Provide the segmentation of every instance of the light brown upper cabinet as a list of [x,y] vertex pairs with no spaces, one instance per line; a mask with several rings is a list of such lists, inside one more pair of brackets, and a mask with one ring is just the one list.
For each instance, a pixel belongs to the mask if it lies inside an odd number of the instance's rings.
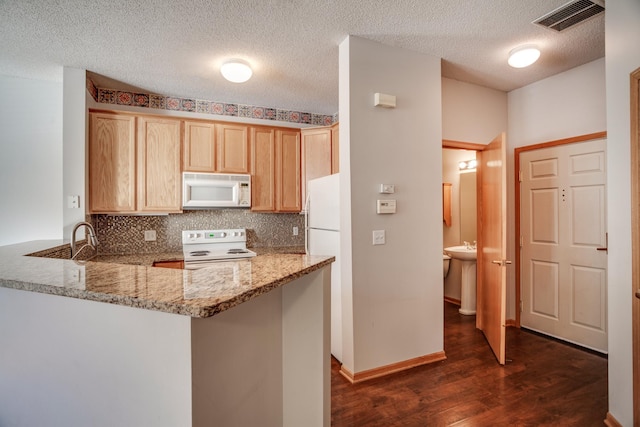
[[329,126],[322,128],[301,129],[302,147],[302,200],[306,200],[306,193],[307,181],[332,174],[332,130]]
[[105,113],[90,113],[89,169],[89,209],[90,213],[107,212],[134,212],[136,199],[135,134],[135,126],[136,120],[134,116]]
[[301,156],[300,133],[298,130],[288,129],[277,129],[276,134],[276,209],[279,212],[298,212],[302,210],[301,187]]
[[252,127],[250,132],[251,138],[251,149],[252,159],[251,164],[252,186],[252,203],[251,210],[255,211],[272,212],[276,210],[275,183],[276,166],[275,157],[276,153],[275,142],[275,130],[272,128]]
[[250,173],[249,166],[249,127],[245,125],[229,124],[216,124],[217,136],[217,172],[226,173]]
[[145,212],[168,213],[181,211],[181,178],[180,174],[181,156],[181,120],[139,116],[137,117],[129,114],[90,112],[89,168],[89,213],[138,213]]
[[252,127],[250,132],[251,136],[252,211],[273,212],[299,212],[301,208],[300,179],[301,158],[300,141],[300,134],[298,130],[288,129],[278,129],[267,127]]
[[331,138],[332,144],[332,174],[339,173],[339,122],[331,126],[332,134]]
[[183,170],[191,172],[216,172],[216,165],[215,126],[212,122],[184,121],[184,129]]
[[160,212],[164,213],[181,212],[181,124],[180,120],[149,117],[139,117],[138,122],[138,141],[137,176],[138,180],[137,209],[142,212]]

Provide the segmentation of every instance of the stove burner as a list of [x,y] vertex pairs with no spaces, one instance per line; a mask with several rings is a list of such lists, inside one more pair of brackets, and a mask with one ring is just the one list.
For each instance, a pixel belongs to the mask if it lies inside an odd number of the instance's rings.
[[237,254],[248,253],[249,251],[245,249],[237,248],[231,248],[233,249],[229,249],[227,253],[230,254]]
[[190,256],[205,256],[209,254],[211,252],[207,250],[201,250],[199,251],[194,251],[190,252]]

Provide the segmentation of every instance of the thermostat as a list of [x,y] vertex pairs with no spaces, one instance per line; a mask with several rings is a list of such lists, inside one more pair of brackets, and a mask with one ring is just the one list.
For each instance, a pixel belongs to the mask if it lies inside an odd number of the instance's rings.
[[377,200],[377,214],[392,214],[396,213],[396,200]]

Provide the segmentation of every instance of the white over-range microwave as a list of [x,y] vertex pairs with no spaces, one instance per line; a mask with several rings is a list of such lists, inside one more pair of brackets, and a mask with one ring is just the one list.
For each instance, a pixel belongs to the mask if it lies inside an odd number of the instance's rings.
[[204,209],[229,207],[248,208],[251,206],[251,175],[233,174],[203,173],[183,172],[183,209]]

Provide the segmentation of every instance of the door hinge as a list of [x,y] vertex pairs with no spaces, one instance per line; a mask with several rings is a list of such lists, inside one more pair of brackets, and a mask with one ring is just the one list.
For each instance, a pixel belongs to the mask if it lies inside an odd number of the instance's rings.
[[524,240],[522,235],[521,234],[520,239],[519,243],[521,249],[524,245]]
[[523,302],[521,299],[520,304],[520,311],[522,314],[523,310]]
[[518,174],[519,178],[519,182],[522,182],[523,180],[523,174],[521,169]]

